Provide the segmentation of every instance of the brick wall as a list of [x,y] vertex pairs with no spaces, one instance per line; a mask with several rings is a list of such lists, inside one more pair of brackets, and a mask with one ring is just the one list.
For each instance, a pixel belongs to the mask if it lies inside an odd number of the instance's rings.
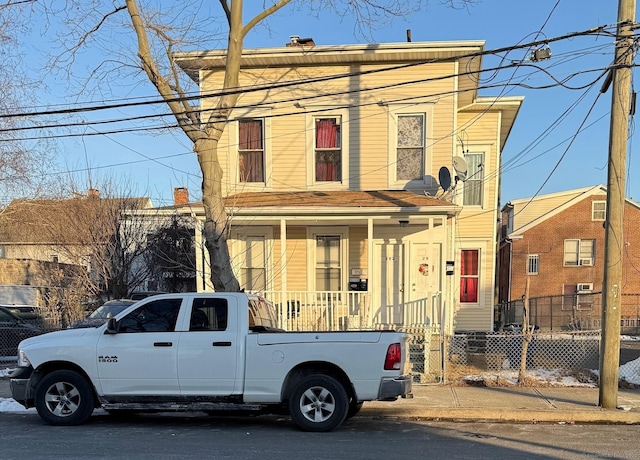
[[[528,254],[539,254],[539,274],[530,276],[530,297],[553,296],[563,294],[563,284],[593,283],[595,293],[601,291],[604,271],[604,240],[605,232],[602,221],[591,221],[592,201],[602,201],[604,197],[592,197],[582,201],[526,231],[521,240],[513,240],[511,259],[511,287],[510,300],[520,299],[524,293],[527,269]],[[628,294],[640,294],[640,211],[627,203],[625,209],[624,232],[624,252],[620,255],[623,259],[623,279],[622,292]],[[564,266],[564,239],[595,239],[595,258],[593,266]],[[504,262],[509,259],[503,253],[500,259]],[[506,270],[502,270],[501,277],[506,276]],[[508,250],[507,244],[503,250]],[[500,285],[504,285],[503,278]]]

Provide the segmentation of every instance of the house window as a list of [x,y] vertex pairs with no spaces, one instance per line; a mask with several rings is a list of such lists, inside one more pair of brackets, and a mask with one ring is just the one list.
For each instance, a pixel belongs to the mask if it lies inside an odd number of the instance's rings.
[[592,201],[592,221],[604,221],[606,217],[606,201]]
[[336,182],[342,180],[342,162],[341,121],[340,117],[329,117],[325,118],[315,118],[315,180],[319,182]]
[[595,240],[591,239],[567,239],[564,243],[564,266],[594,266],[595,250]]
[[535,254],[530,254],[532,255],[528,255],[527,264],[527,274],[530,275],[538,274],[539,272],[539,255]]
[[461,250],[460,293],[460,303],[478,303],[479,275],[479,250]]
[[397,116],[397,157],[396,176],[397,180],[422,180],[425,169],[425,114],[406,114]]
[[266,288],[266,242],[264,236],[248,236],[240,241],[240,252],[239,257],[240,261],[240,283],[246,291],[257,292],[263,292]]
[[262,119],[242,119],[238,121],[238,136],[239,134],[238,147],[239,177],[240,182],[264,182],[264,132]]
[[483,186],[484,182],[483,167],[483,154],[466,154],[465,157],[467,164],[467,177],[464,183],[463,205],[480,206],[483,204]]
[[330,236],[316,236],[316,290],[321,291],[340,291],[342,288],[341,248],[341,239],[340,235],[332,235]]

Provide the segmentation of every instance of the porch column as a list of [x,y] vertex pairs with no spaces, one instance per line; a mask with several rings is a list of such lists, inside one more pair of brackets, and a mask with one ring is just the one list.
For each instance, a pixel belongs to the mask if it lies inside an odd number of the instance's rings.
[[280,269],[281,279],[281,299],[282,305],[286,305],[287,297],[287,262],[286,264],[287,258],[287,247],[286,243],[287,239],[286,224],[286,220],[281,218],[280,223],[280,238],[281,248],[280,255],[281,265]]
[[373,297],[371,291],[373,287],[372,279],[373,273],[373,256],[374,252],[373,237],[373,219],[369,218],[367,221],[367,276],[368,281],[367,296],[367,304],[365,316],[365,323],[368,328],[372,328],[373,324],[372,311],[372,301]]

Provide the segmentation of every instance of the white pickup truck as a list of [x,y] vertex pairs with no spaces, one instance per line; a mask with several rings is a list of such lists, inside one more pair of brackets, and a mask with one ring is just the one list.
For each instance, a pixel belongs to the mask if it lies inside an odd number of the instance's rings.
[[26,407],[35,407],[43,420],[52,425],[76,425],[85,422],[97,407],[119,414],[137,411],[257,411],[278,413],[286,409],[299,428],[308,431],[330,431],[358,412],[364,401],[378,400],[393,401],[399,397],[411,397],[412,380],[409,374],[407,335],[393,331],[289,332],[276,328],[275,306],[262,298],[243,293],[184,293],[160,295],[141,300],[98,327],[58,331],[23,340],[18,349],[18,367],[11,375],[12,397]]

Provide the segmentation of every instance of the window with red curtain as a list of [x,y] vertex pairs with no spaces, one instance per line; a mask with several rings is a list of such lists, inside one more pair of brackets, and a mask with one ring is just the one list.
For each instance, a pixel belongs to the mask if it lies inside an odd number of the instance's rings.
[[478,297],[479,265],[479,250],[461,250],[461,265],[460,288],[460,303],[478,303]]
[[239,138],[238,142],[239,170],[239,178],[240,182],[264,182],[264,152],[263,123],[263,119],[244,119],[238,121]]
[[335,117],[329,118],[319,118],[315,119],[315,151],[316,181],[341,181],[341,132],[340,119]]

